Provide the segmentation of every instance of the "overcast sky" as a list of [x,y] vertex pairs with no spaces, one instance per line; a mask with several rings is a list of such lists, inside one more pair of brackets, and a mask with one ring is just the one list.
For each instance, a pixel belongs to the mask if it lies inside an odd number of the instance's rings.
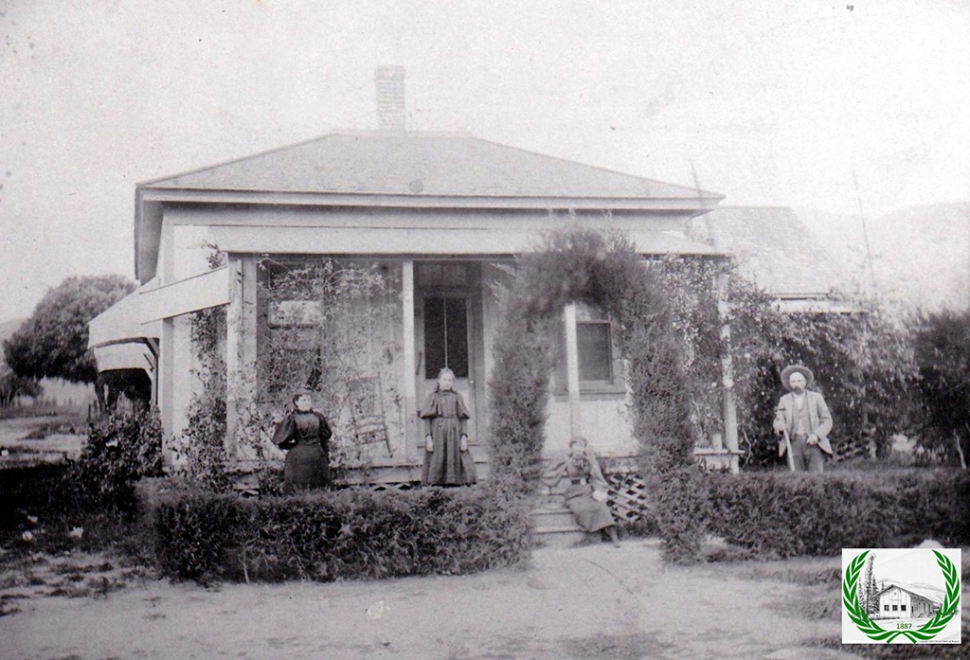
[[912,205],[970,199],[970,4],[964,0],[824,2],[749,0],[721,3],[621,1],[406,1],[198,0],[140,1],[0,0],[0,269],[6,282],[0,297],[0,321],[28,315],[46,290],[71,274],[133,273],[132,224],[135,183],[233,159],[339,130],[376,128],[373,71],[380,64],[406,65],[408,128],[415,130],[454,131],[663,181],[693,186],[692,162],[701,187],[727,195],[723,204],[806,206],[837,212],[857,212],[859,201],[872,216]]

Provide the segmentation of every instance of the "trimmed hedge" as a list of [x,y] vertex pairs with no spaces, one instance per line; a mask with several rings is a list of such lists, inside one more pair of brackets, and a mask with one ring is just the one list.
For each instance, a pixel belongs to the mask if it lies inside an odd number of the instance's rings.
[[794,474],[786,472],[729,474],[712,474],[709,481],[710,513],[707,531],[765,556],[786,558],[798,555],[836,555],[843,548],[910,547],[930,537],[949,547],[970,544],[970,473],[957,470],[894,470],[882,472],[833,472],[820,475]]
[[167,577],[205,582],[215,579],[258,581],[359,579],[431,574],[460,574],[513,565],[524,559],[530,546],[529,509],[527,500],[506,501],[499,493],[481,487],[453,489],[425,488],[415,490],[374,492],[358,488],[293,496],[255,499],[178,489],[150,494],[146,512],[160,569]]

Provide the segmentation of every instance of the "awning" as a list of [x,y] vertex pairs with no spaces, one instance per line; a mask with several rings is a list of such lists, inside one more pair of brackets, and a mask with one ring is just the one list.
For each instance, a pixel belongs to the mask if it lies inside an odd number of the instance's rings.
[[130,342],[144,344],[144,338],[157,340],[160,335],[161,321],[154,321],[146,323],[141,322],[142,315],[141,302],[143,286],[121,300],[90,321],[88,325],[89,331],[88,348],[95,348]]
[[155,365],[155,358],[148,344],[131,342],[127,343],[119,343],[93,348],[99,372],[117,370],[140,369],[148,372],[150,376],[154,377]]

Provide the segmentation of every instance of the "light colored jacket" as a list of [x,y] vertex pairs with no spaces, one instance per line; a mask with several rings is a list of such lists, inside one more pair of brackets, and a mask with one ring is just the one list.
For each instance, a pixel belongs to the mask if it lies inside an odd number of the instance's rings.
[[[832,429],[833,423],[832,417],[821,393],[806,390],[807,403],[812,434],[818,437],[818,445],[821,450],[830,455],[834,454],[827,436]],[[780,398],[772,428],[779,432],[785,430],[791,435],[793,431],[795,410],[794,393],[788,393]],[[779,447],[779,455],[785,455],[785,443],[781,441]]]

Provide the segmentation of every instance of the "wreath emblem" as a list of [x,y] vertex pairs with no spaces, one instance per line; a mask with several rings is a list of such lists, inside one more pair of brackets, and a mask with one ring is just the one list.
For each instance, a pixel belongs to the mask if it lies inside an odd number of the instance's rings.
[[857,599],[857,590],[859,575],[869,550],[863,552],[850,562],[843,580],[843,603],[850,618],[861,632],[874,640],[889,643],[898,636],[904,636],[914,643],[931,639],[940,632],[958,611],[960,596],[959,578],[955,567],[948,557],[933,549],[938,564],[943,573],[946,584],[946,597],[934,617],[920,628],[913,630],[886,630],[871,620]]

